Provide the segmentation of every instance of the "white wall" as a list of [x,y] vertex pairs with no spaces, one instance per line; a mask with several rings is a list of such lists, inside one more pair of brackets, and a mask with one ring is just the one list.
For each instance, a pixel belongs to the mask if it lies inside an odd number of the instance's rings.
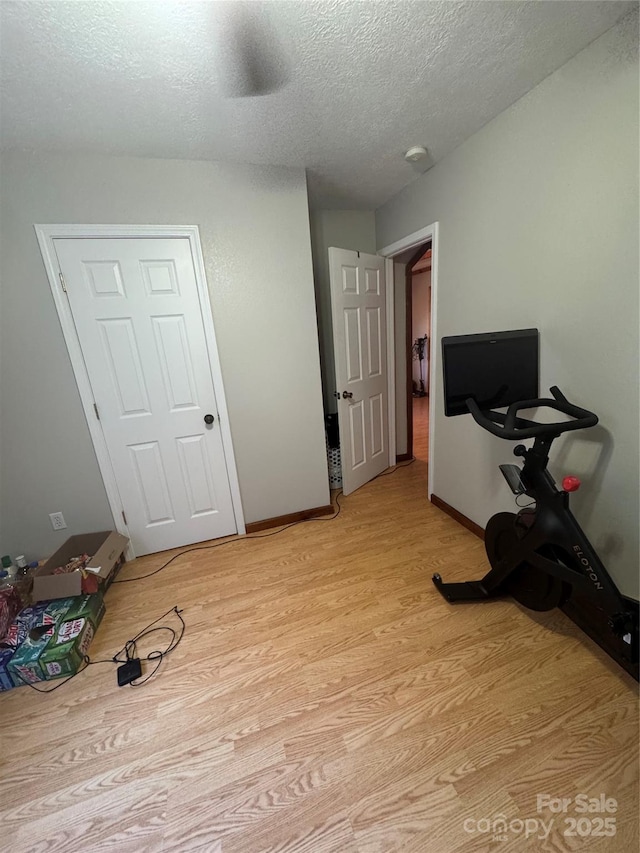
[[318,319],[325,412],[337,412],[337,405],[333,393],[335,389],[335,370],[328,257],[328,247],[334,247],[375,254],[376,250],[375,217],[373,211],[351,210],[311,210],[311,234],[316,301]]
[[[111,527],[112,520],[32,224],[36,223],[197,224],[200,228],[246,522],[329,504],[306,183],[303,170],[196,162],[72,155],[7,153],[2,156],[1,376],[2,552],[45,556],[71,533]],[[47,513],[62,510],[70,529],[54,534]]]
[[[380,248],[435,221],[440,221],[438,333],[448,335],[537,326],[541,334],[541,390],[557,383],[571,399],[600,414],[600,426],[557,442],[553,455],[555,473],[576,473],[585,483],[573,502],[574,511],[624,593],[638,597],[639,439],[638,375],[638,18],[634,13],[610,30],[376,212],[377,240]],[[436,377],[434,493],[482,526],[496,510],[514,508],[511,496],[497,469],[498,462],[509,461],[512,446],[480,430],[469,417],[443,419],[442,376]]]

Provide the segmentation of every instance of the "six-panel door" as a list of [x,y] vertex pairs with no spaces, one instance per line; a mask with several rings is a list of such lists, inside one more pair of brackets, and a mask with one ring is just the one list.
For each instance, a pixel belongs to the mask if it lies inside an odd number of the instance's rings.
[[388,420],[386,346],[386,296],[383,258],[341,249],[329,248],[335,362],[336,366],[336,389],[339,394],[338,406],[343,484],[343,493],[348,494],[373,478],[388,466]]
[[[139,555],[227,535],[237,530],[234,516],[190,244],[187,238],[141,238],[58,239],[54,242],[113,469],[135,552]],[[208,413],[215,417],[210,426],[203,420]]]

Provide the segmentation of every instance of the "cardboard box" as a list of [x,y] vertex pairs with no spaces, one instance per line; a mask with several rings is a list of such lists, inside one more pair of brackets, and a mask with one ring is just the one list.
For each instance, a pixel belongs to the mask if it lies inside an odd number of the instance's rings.
[[39,657],[39,662],[43,677],[49,679],[71,675],[76,673],[87,653],[96,631],[105,613],[105,606],[100,593],[83,597],[78,603],[71,606],[60,623],[56,627],[53,635]]
[[[21,620],[27,627],[26,636],[5,666],[14,686],[20,686],[26,682],[33,683],[43,680],[44,676],[39,663],[40,656],[48,645],[54,633],[56,624],[60,622],[70,607],[74,604],[73,599],[60,599],[26,609],[27,615],[23,617],[22,612],[16,617],[18,636],[20,632],[20,624]],[[32,639],[29,635],[29,630],[40,625],[46,625],[50,628],[45,634],[37,639]]]
[[12,621],[7,632],[0,642],[0,691],[12,689],[15,685],[12,677],[8,669],[8,665],[17,649],[25,640],[31,627],[36,623],[37,618],[44,612],[46,605],[41,604],[34,607],[29,607],[20,612]]
[[26,639],[30,630],[39,622],[46,609],[46,602],[24,608],[16,615],[7,632],[0,642],[0,691],[8,690],[16,686],[9,670],[8,666],[16,651]]
[[0,690],[9,690],[16,685],[14,678],[9,670],[9,664],[17,650],[25,641],[34,625],[37,625],[46,608],[46,604],[39,604],[34,607],[25,608],[26,612],[24,618],[20,612],[10,625],[9,630],[2,640],[0,651]]
[[57,568],[66,565],[72,558],[84,553],[89,554],[92,558],[87,565],[86,574],[97,578],[99,590],[104,593],[117,574],[124,561],[124,552],[129,542],[128,538],[113,531],[74,535],[69,538],[34,575],[32,597],[35,602],[82,595],[83,572],[79,571],[62,574],[53,574]]
[[1,692],[11,689],[15,686],[12,678],[8,670],[8,665],[14,654],[14,650],[5,648],[0,648],[0,692]]
[[23,602],[17,585],[11,585],[0,588],[0,637],[4,636],[8,630],[13,620],[22,607]]
[[93,623],[94,629],[97,629],[105,613],[105,607],[102,594],[97,592],[96,594],[86,595],[78,597],[72,599],[70,605],[64,614],[63,620],[64,622],[81,619],[88,619]]
[[[4,689],[21,685],[75,674],[82,662],[105,612],[105,607],[101,593],[66,599],[60,599],[26,608],[25,612],[34,611],[20,621],[22,613],[15,619],[15,640],[21,643],[5,663],[6,678],[2,682],[8,682]],[[29,632],[34,626],[51,625],[50,631],[38,639],[31,639]]]
[[2,641],[3,645],[17,649],[23,641],[31,628],[38,624],[45,624],[44,614],[47,608],[47,603],[45,602],[23,608],[17,614],[11,624]]

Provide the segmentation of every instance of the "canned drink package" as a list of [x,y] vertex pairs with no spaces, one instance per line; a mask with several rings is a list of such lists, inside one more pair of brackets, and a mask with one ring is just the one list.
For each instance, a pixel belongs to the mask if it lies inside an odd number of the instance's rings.
[[39,656],[39,663],[44,678],[49,679],[75,674],[78,670],[87,652],[105,612],[105,606],[101,595],[88,595],[75,598],[61,621],[57,625],[47,647]]
[[40,656],[48,644],[53,629],[52,625],[50,631],[35,640],[29,635],[15,652],[8,664],[7,668],[11,676],[14,686],[19,686],[26,683],[35,683],[44,679],[39,662]]
[[103,597],[101,593],[78,596],[66,600],[71,602],[64,615],[65,621],[74,619],[85,618],[91,621],[95,631],[103,618],[105,611],[105,607]]
[[4,647],[0,649],[0,692],[12,689],[15,686],[11,675],[8,670],[8,665],[14,654],[14,649]]
[[[41,656],[55,637],[57,626],[62,623],[68,611],[78,607],[75,598],[58,598],[53,601],[49,601],[36,604],[21,611],[16,618],[28,625],[27,635],[7,663],[7,670],[15,687],[25,683],[32,684],[50,677],[42,667],[40,660]],[[32,629],[42,627],[47,629],[44,633],[36,637],[29,636]]]
[[[25,642],[31,629],[38,624],[44,623],[44,615],[47,608],[47,602],[23,608],[15,617],[8,630],[0,643],[0,691],[8,690],[24,682],[15,678],[9,670],[9,664],[18,648]],[[53,618],[49,614],[48,619]]]
[[8,629],[12,621],[22,606],[22,598],[19,590],[16,585],[8,585],[0,589],[0,636],[4,635]]
[[[22,620],[28,627],[27,634],[8,662],[6,667],[14,686],[76,673],[104,613],[103,596],[96,596],[97,601],[89,601],[95,596],[79,596],[40,603],[24,609],[15,620]],[[30,636],[30,632],[36,627],[47,627],[45,633],[37,637]],[[66,662],[65,655],[70,659]]]
[[85,618],[81,618],[63,622],[56,632],[55,636],[50,639],[45,649],[40,653],[38,660],[43,679],[51,679],[75,674],[79,669],[93,639],[95,631],[92,622]]

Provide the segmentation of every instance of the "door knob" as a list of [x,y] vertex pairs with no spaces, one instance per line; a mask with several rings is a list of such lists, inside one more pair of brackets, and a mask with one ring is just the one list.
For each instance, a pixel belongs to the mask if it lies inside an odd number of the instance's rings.
[[353,393],[351,392],[343,391],[342,393],[342,397],[345,399],[350,399],[353,397]]
[[215,419],[213,415],[211,414],[206,414],[204,417],[204,421],[207,425],[211,425],[214,421]]

